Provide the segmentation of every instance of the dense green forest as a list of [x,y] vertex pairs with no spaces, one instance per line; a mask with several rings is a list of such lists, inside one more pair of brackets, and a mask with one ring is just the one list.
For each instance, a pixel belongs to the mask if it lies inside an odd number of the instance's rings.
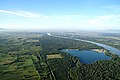
[[[112,56],[111,60],[105,61],[107,60],[97,61],[91,64],[85,64],[81,63],[77,57],[69,55],[69,54],[60,51],[60,50],[65,49],[77,49],[81,50],[86,49],[86,50],[95,49],[104,49],[101,47],[97,46],[97,45],[81,41],[71,40],[73,39],[67,39],[49,36],[44,33],[39,33],[33,32],[35,33],[29,32],[30,33],[16,32],[8,32],[6,33],[1,33],[0,36],[0,80],[120,80],[120,57],[119,57],[108,52],[108,53],[105,54]],[[48,56],[51,56],[52,54],[52,57],[49,58]],[[53,56],[56,55],[59,57],[57,57]]]
[[65,49],[78,49],[83,50],[98,49],[102,49],[102,47],[98,46],[97,45],[86,42],[73,40],[71,39],[67,39],[55,37],[44,35],[46,36],[41,37],[40,40],[41,44],[43,48],[43,51],[47,54],[60,50]]

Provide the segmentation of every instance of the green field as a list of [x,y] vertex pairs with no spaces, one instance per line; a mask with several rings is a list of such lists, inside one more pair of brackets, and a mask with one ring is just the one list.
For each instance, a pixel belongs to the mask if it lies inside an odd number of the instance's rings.
[[106,55],[108,55],[112,57],[111,60],[105,61],[98,61],[94,63],[90,64],[82,64],[77,57],[69,55],[69,54],[62,52],[59,50],[66,49],[75,49],[84,50],[84,49],[88,50],[95,49],[99,49],[103,50],[104,48],[101,47],[94,44],[89,43],[81,41],[76,41],[76,40],[60,38],[49,36],[48,36],[45,34],[40,33],[36,35],[36,33],[11,33],[7,32],[9,33],[4,33],[1,35],[0,36],[0,80],[90,80],[88,79],[93,80],[120,80],[120,57],[119,57],[116,55],[111,54],[110,52],[106,52]]

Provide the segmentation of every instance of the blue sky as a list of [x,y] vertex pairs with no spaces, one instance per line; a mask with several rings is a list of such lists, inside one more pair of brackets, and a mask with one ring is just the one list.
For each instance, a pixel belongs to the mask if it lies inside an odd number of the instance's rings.
[[120,0],[0,0],[0,28],[15,29],[52,29],[57,30],[55,29],[68,30],[95,30],[114,29],[120,29]]

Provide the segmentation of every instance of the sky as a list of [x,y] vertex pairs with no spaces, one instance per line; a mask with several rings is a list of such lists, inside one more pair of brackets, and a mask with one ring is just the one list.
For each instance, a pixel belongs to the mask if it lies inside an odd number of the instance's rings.
[[0,0],[0,28],[11,29],[16,29],[35,30],[39,29],[40,30],[80,30],[97,30],[116,29],[120,29],[120,0]]

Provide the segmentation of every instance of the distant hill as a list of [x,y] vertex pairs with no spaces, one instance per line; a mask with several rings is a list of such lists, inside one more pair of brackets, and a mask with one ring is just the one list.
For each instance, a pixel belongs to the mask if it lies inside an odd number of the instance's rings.
[[0,29],[1,30],[5,30],[7,29],[1,28]]
[[110,30],[105,30],[101,32],[110,33],[120,33],[120,29],[108,29]]

